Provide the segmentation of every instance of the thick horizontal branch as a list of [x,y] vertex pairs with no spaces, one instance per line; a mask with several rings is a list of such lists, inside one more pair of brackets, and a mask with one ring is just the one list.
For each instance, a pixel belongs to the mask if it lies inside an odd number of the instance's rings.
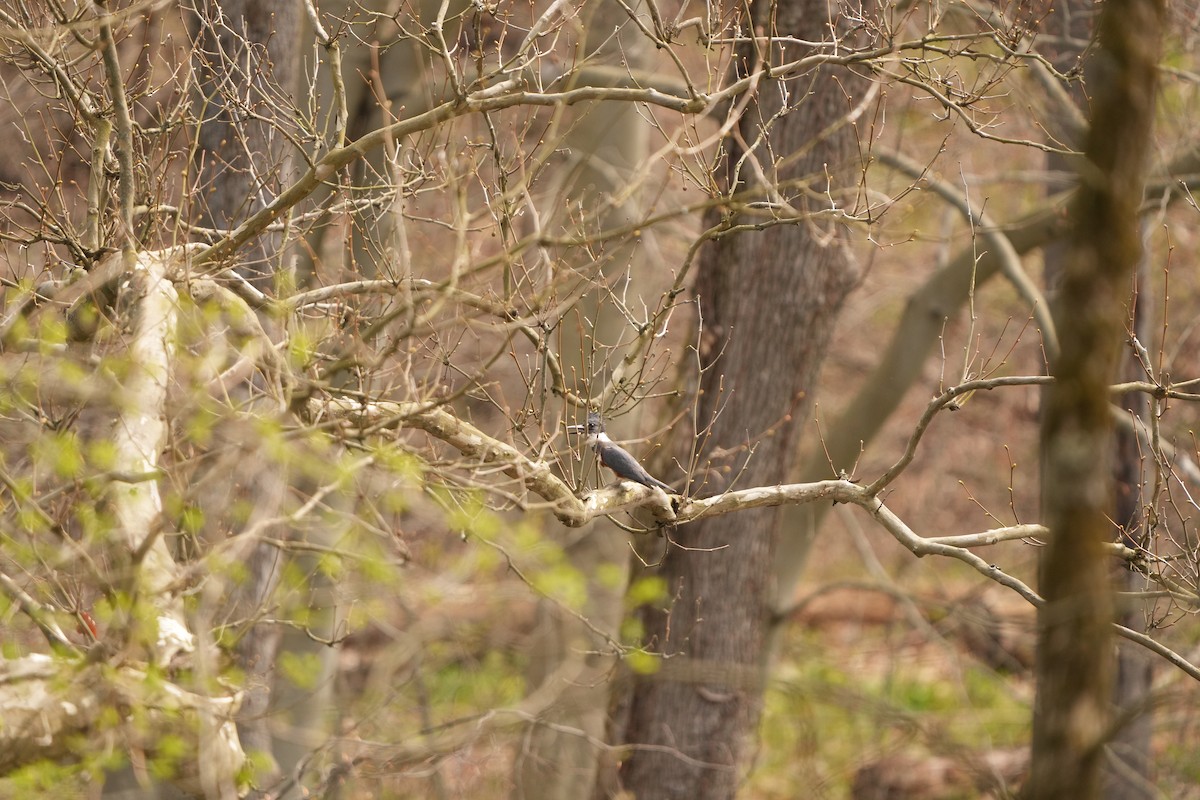
[[374,431],[408,428],[420,430],[454,448],[468,458],[465,468],[492,469],[499,467],[504,474],[521,482],[526,490],[548,502],[554,515],[567,526],[580,527],[597,514],[590,512],[567,484],[553,472],[549,464],[529,457],[511,445],[488,435],[436,404],[409,402],[359,402],[344,398],[313,398],[309,404],[309,413],[316,419],[334,418],[346,424]]
[[[569,527],[580,527],[595,518],[637,508],[647,509],[661,526],[676,526],[707,517],[756,508],[800,505],[820,500],[860,506],[885,530],[917,557],[932,555],[958,560],[988,579],[1012,590],[1038,608],[1045,602],[1029,585],[968,549],[1047,533],[1041,525],[1021,525],[961,536],[921,537],[883,503],[873,488],[842,479],[742,489],[704,498],[670,498],[660,489],[624,481],[578,496],[545,462],[531,458],[513,446],[488,435],[439,406],[409,402],[358,402],[341,398],[311,399],[308,411],[318,419],[334,418],[363,430],[418,429],[451,446],[472,460],[463,467],[499,468],[507,475],[520,481],[530,493],[545,500],[558,520]],[[1142,645],[1165,658],[1199,680],[1200,669],[1164,645],[1116,625],[1117,634]],[[1114,556],[1131,559],[1130,549],[1113,546]],[[941,408],[947,395],[955,397],[962,392],[948,392],[930,404]],[[1029,384],[1029,377],[1007,379],[1017,384]]]

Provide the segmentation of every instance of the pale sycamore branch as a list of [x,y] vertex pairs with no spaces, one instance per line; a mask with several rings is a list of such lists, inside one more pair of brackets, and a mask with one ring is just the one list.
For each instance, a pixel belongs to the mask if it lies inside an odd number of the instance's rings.
[[[581,527],[596,518],[640,508],[649,512],[662,530],[711,516],[756,508],[785,506],[824,501],[856,505],[868,513],[874,521],[917,557],[938,556],[960,561],[988,579],[1013,591],[1037,608],[1045,602],[1027,583],[973,552],[970,548],[1046,534],[1046,529],[1038,525],[1021,525],[977,534],[949,537],[922,537],[884,503],[879,495],[910,461],[921,433],[933,415],[955,398],[973,389],[1044,383],[1047,379],[1036,375],[970,382],[945,393],[931,402],[919,431],[910,442],[909,452],[877,482],[865,486],[845,479],[749,488],[697,499],[667,495],[663,490],[623,481],[578,496],[547,462],[532,458],[509,444],[490,436],[436,404],[409,402],[376,402],[334,398],[310,398],[307,411],[318,421],[337,421],[352,431],[417,429],[452,447],[468,459],[460,467],[482,471],[499,471],[519,481],[527,492],[542,499],[560,522],[569,527]],[[1114,626],[1117,634],[1158,654],[1200,681],[1200,668],[1157,641],[1121,626]],[[1142,555],[1122,545],[1112,546],[1113,555],[1133,562]]]
[[[247,789],[235,779],[245,762],[233,717],[241,700],[238,694],[216,697],[195,694],[138,667],[64,660],[43,654],[32,654],[18,659],[0,660],[0,706],[5,710],[0,723],[0,776],[30,764],[78,757],[81,739],[88,739],[94,752],[135,749],[153,755],[157,742],[153,731],[171,731],[186,749],[203,754],[203,759],[181,759],[174,749],[168,754],[180,768],[172,783],[184,792],[215,799],[242,796]],[[123,724],[114,725],[114,711]],[[200,765],[190,772],[188,765]]]
[[[187,255],[185,247],[158,251],[110,253],[103,268],[115,273],[123,307],[130,309],[126,330],[128,367],[112,426],[112,478],[107,497],[114,521],[113,536],[130,556],[134,593],[152,604],[158,619],[153,641],[145,643],[156,672],[153,679],[145,666],[113,666],[102,661],[106,645],[97,645],[96,658],[85,661],[40,654],[0,661],[0,775],[39,760],[61,758],[76,753],[78,737],[94,734],[101,720],[112,745],[154,750],[153,731],[181,732],[192,747],[203,753],[204,774],[192,775],[208,796],[231,797],[241,793],[236,776],[246,762],[232,718],[239,702],[238,695],[199,696],[163,679],[161,669],[180,654],[194,651],[195,638],[187,626],[181,601],[170,590],[179,570],[161,535],[163,506],[158,484],[160,455],[167,443],[167,394],[175,355],[178,295],[170,277]],[[9,581],[4,588],[33,616],[52,643],[63,645],[67,637]],[[124,272],[121,267],[132,254],[134,268]],[[114,708],[121,718],[108,719]],[[186,787],[190,777],[178,776]]]
[[[83,660],[36,654],[0,662],[0,707],[5,709],[0,726],[0,775],[34,762],[74,756],[80,736],[102,735],[111,749],[155,750],[157,732],[171,732],[204,757],[179,762],[201,764],[195,773],[175,775],[174,782],[184,790],[220,798],[240,796],[247,789],[237,778],[246,761],[233,720],[240,698],[237,692],[219,696],[195,694],[163,678],[161,668],[195,649],[195,638],[186,623],[181,601],[170,591],[180,572],[162,537],[163,504],[158,483],[160,456],[167,442],[167,395],[174,361],[179,298],[170,276],[181,272],[187,248],[134,253],[132,270],[122,271],[130,252],[108,254],[104,268],[115,273],[123,307],[130,309],[126,330],[128,369],[116,407],[111,436],[113,461],[107,499],[114,519],[114,536],[131,558],[134,592],[152,604],[157,614],[155,639],[147,644],[154,674],[144,666],[129,664],[117,667],[104,661],[105,645],[97,645],[94,658]],[[63,644],[66,636],[21,594],[14,595],[54,643]],[[11,595],[16,587],[5,584]]]
[[1020,255],[1007,235],[982,209],[974,209],[965,195],[947,183],[930,174],[930,167],[916,162],[898,152],[877,151],[877,155],[882,163],[916,181],[925,183],[931,190],[960,212],[971,226],[997,254],[1001,270],[1030,307],[1041,331],[1045,349],[1050,361],[1055,361],[1059,348],[1056,330],[1049,305],[1042,293],[1023,268]]
[[509,477],[521,482],[525,490],[549,503],[552,511],[561,522],[570,527],[582,526],[593,517],[568,484],[555,474],[548,463],[530,458],[513,446],[486,434],[474,426],[456,417],[440,405],[414,402],[357,401],[344,398],[323,397],[310,399],[308,413],[317,421],[332,418],[351,428],[382,430],[409,428],[423,431],[452,447],[468,459],[466,467],[482,470],[500,470]]
[[[184,250],[178,249],[138,252],[133,270],[120,279],[119,288],[132,312],[128,347],[129,373],[125,383],[126,401],[118,407],[112,433],[113,469],[119,472],[137,475],[158,471],[160,455],[166,444],[168,429],[166,414],[167,393],[175,352],[178,295],[168,276],[169,265],[183,256]],[[177,566],[161,534],[163,504],[157,481],[112,482],[108,495],[116,524],[116,534],[135,561],[136,591],[155,605],[158,612],[158,629],[153,660],[161,664],[169,663],[176,654],[194,650],[194,638],[186,624],[181,602],[168,591],[177,578]],[[106,258],[121,260],[123,255],[113,253]]]
[[7,574],[0,572],[0,591],[40,629],[50,645],[64,653],[71,653],[76,649],[53,617],[54,609],[38,602],[26,592]]

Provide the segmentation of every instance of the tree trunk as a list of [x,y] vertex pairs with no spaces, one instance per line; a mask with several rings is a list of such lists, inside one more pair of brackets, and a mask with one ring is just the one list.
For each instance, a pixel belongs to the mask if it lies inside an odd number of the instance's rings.
[[[532,730],[518,757],[514,800],[578,800],[591,794],[604,753],[594,743],[605,739],[616,653],[595,631],[600,630],[617,639],[625,613],[624,599],[630,560],[627,534],[605,518],[592,523],[564,549],[568,561],[588,580],[584,621],[546,600],[539,604],[539,627],[533,639],[527,681],[535,687],[571,660],[580,663],[578,671],[562,692],[558,703],[541,718]],[[561,177],[561,192],[570,208],[600,209],[636,180],[637,173],[647,168],[647,128],[637,106],[622,102],[598,102],[579,107],[563,146],[572,156]],[[584,395],[596,396],[623,354],[617,347],[629,338],[629,322],[612,304],[606,292],[599,290],[585,294],[557,335],[563,364],[568,374],[592,377],[592,383],[575,387]],[[625,24],[629,16],[618,4],[606,0],[594,6],[584,27],[589,33],[588,49],[603,63],[638,67],[646,44],[645,37]],[[627,271],[631,297],[645,297],[645,287],[662,279],[647,273],[653,264],[637,242],[604,247],[605,275],[611,279]],[[633,223],[645,214],[639,192],[599,216],[598,223],[606,229]],[[623,416],[608,427],[613,438],[636,434],[641,413]],[[582,268],[592,256],[579,248],[573,253],[564,253],[564,262]],[[561,221],[572,234],[570,219]]]
[[1074,227],[1055,314],[1062,354],[1051,369],[1057,380],[1048,393],[1042,433],[1043,493],[1046,521],[1052,531],[1042,564],[1042,593],[1046,603],[1039,611],[1036,701],[1029,798],[1098,797],[1103,749],[1108,739],[1112,678],[1112,591],[1108,561],[1102,546],[1111,534],[1112,497],[1112,424],[1107,387],[1115,376],[1127,295],[1140,248],[1137,214],[1143,191],[1145,153],[1149,151],[1163,6],[1155,0],[1108,0],[1101,13],[1099,66],[1080,194],[1072,211]]
[[[620,771],[624,788],[639,798],[726,798],[735,793],[760,711],[766,637],[771,607],[771,563],[775,548],[776,509],[765,509],[721,516],[676,530],[656,572],[667,581],[671,607],[643,612],[647,646],[663,656],[660,672],[635,679],[623,741],[636,747]],[[696,490],[706,493],[726,488],[733,479],[740,488],[785,482],[794,466],[798,422],[805,417],[834,318],[858,276],[838,236],[822,238],[811,221],[799,221],[720,239],[701,254],[696,289],[704,326],[698,346],[704,370],[694,399],[697,425],[708,434],[703,443],[710,461],[701,463]],[[783,87],[765,79],[740,125],[744,142],[757,142],[765,125],[771,142],[752,153],[769,171],[773,159],[811,148],[775,180],[814,176],[842,167],[855,152],[855,139],[847,127],[812,142],[851,106],[844,92],[846,86],[818,74],[802,84],[809,92],[798,108],[774,120],[784,96]],[[828,28],[824,3],[796,0],[777,8],[778,31],[801,38],[819,38]],[[676,443],[678,452],[690,452],[692,438]],[[729,164],[738,164],[742,152],[729,152]],[[765,15],[768,4],[761,3],[755,12]]]
[[[1128,722],[1114,730],[1103,787],[1105,800],[1148,800],[1154,793],[1149,779],[1150,759],[1151,707],[1145,702],[1150,692],[1153,670],[1144,650],[1123,643],[1117,650],[1116,675],[1113,691],[1113,707],[1119,715],[1128,714]],[[1136,431],[1122,428],[1114,432],[1115,529],[1112,538],[1133,547],[1144,546],[1143,484],[1144,466]],[[1061,42],[1045,51],[1055,68],[1064,74],[1082,67],[1086,81],[1070,84],[1069,95],[1081,109],[1088,103],[1084,83],[1098,78],[1095,58],[1085,58],[1088,52],[1084,45],[1092,39],[1099,8],[1081,0],[1071,0],[1063,6],[1067,13],[1055,20],[1047,19],[1048,34],[1061,36]],[[1142,343],[1148,341],[1154,314],[1146,258],[1140,259],[1134,285],[1135,302],[1130,314],[1136,335]],[[1045,286],[1057,286],[1071,247],[1067,239],[1054,240],[1044,250]],[[1118,563],[1115,590],[1133,592],[1145,589],[1146,579],[1126,562]],[[1148,395],[1136,392],[1123,395],[1120,406],[1135,418],[1146,421],[1151,410]],[[1120,624],[1135,630],[1145,630],[1144,608],[1130,600],[1131,606],[1117,617]],[[1146,378],[1129,349],[1121,357],[1120,380],[1138,380]],[[1068,172],[1073,168],[1071,157],[1051,152],[1046,158],[1048,172]],[[1082,131],[1075,136],[1065,123],[1053,134],[1076,149],[1083,149]]]
[[[279,128],[292,126],[290,103],[294,102],[301,45],[301,4],[282,0],[190,0],[185,14],[194,43],[193,58],[197,80],[197,109],[201,118],[196,153],[199,174],[198,201],[202,224],[222,229],[231,228],[265,206],[295,177],[292,146]],[[271,289],[283,236],[279,233],[265,233],[243,250],[236,270],[263,290]]]
[[[1157,796],[1151,778],[1151,759],[1152,709],[1149,701],[1153,676],[1152,662],[1143,649],[1124,643],[1118,648],[1113,703],[1116,713],[1127,719],[1114,732],[1103,791],[1104,800],[1145,800]],[[1130,547],[1148,546],[1144,504],[1145,468],[1142,449],[1133,430],[1118,430],[1115,441],[1116,516],[1118,540]],[[1146,342],[1151,316],[1146,306],[1152,301],[1144,269],[1140,269],[1137,284],[1138,299],[1134,317],[1135,331],[1141,341]],[[1117,565],[1117,590],[1129,592],[1147,591],[1147,579],[1127,563]],[[1128,393],[1121,400],[1123,409],[1140,419],[1146,420],[1151,412],[1149,398],[1145,393]],[[1146,632],[1145,603],[1135,603],[1118,616],[1118,622],[1129,628]],[[1145,376],[1132,355],[1125,355],[1123,372],[1125,380],[1144,380]]]
[[[292,114],[301,47],[301,5],[283,0],[192,0],[185,14],[194,43],[193,62],[197,77],[197,107],[201,122],[197,139],[198,198],[202,223],[221,229],[232,228],[273,200],[295,177],[292,146],[280,129],[293,125]],[[246,749],[271,758],[272,770],[277,769],[267,715],[282,629],[276,626],[256,624],[236,643],[235,655],[245,674],[245,695],[237,724]],[[268,606],[278,580],[283,560],[278,549],[260,543],[248,557],[248,580],[237,586],[230,604],[239,619],[253,619],[257,610]],[[282,255],[283,234],[266,232],[242,250],[235,271],[264,291],[271,292]],[[257,512],[267,514],[282,502],[284,477],[274,471],[258,476],[247,489]],[[258,785],[269,785],[271,778],[259,774]]]

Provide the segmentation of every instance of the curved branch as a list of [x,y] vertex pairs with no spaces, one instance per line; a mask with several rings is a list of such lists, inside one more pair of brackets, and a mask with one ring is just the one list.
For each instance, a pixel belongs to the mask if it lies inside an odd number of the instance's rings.
[[310,399],[308,409],[315,419],[333,418],[349,425],[378,430],[405,428],[418,429],[451,446],[470,459],[475,467],[500,468],[503,473],[521,482],[526,490],[548,502],[553,513],[565,526],[578,527],[600,514],[589,510],[566,483],[554,473],[547,463],[529,457],[514,447],[484,433],[474,426],[456,417],[439,405],[411,402],[358,402],[350,399],[325,397]]
[[1019,254],[1009,238],[990,218],[982,209],[974,210],[965,196],[950,185],[929,175],[929,168],[913,161],[900,153],[882,151],[877,154],[881,162],[917,181],[924,181],[930,189],[957,209],[966,219],[974,231],[978,231],[997,253],[1001,270],[1029,305],[1042,332],[1046,353],[1052,363],[1058,354],[1058,340],[1050,308],[1043,294],[1024,271]]
[[956,399],[964,397],[978,390],[988,390],[1005,386],[1044,385],[1051,383],[1053,379],[1047,376],[1012,376],[1006,377],[968,381],[948,389],[930,401],[916,426],[900,459],[867,487],[874,495],[891,483],[913,460],[919,443],[935,415],[944,408],[951,405]]
[[[506,443],[491,437],[437,405],[400,402],[358,402],[336,398],[310,399],[309,410],[316,418],[333,418],[348,424],[375,429],[412,428],[426,432],[474,460],[477,467],[499,468],[506,474],[520,481],[529,492],[548,502],[550,510],[563,525],[578,528],[595,518],[637,508],[648,509],[660,526],[677,526],[709,516],[757,508],[802,505],[823,499],[862,507],[876,522],[918,558],[933,555],[959,560],[986,578],[1014,591],[1037,608],[1045,602],[1031,587],[967,548],[1046,533],[1041,525],[1020,525],[966,536],[922,537],[885,505],[872,488],[841,479],[734,490],[703,499],[670,498],[661,490],[623,481],[577,497],[563,480],[556,476],[547,463],[532,458]],[[1114,632],[1157,653],[1193,677],[1200,679],[1200,669],[1161,643],[1118,625]],[[1028,383],[1030,378],[1015,378],[1016,383]]]

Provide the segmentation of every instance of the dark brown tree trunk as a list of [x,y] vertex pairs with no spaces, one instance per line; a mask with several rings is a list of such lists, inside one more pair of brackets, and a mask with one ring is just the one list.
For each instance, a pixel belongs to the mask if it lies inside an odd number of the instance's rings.
[[[292,123],[301,45],[302,4],[290,0],[191,0],[185,14],[194,44],[193,55],[197,85],[196,108],[201,119],[196,152],[199,181],[197,197],[203,224],[222,229],[232,228],[271,201],[294,177],[292,144],[281,131]],[[264,290],[270,290],[277,267],[281,234],[268,232],[242,251],[237,271]]]
[[1029,798],[1092,798],[1098,796],[1103,750],[1108,739],[1112,682],[1112,591],[1109,562],[1103,548],[1112,531],[1112,428],[1108,386],[1115,376],[1129,290],[1140,247],[1137,214],[1143,191],[1145,153],[1149,151],[1163,6],[1158,0],[1108,0],[1101,13],[1099,59],[1080,195],[1073,211],[1074,230],[1064,267],[1055,316],[1062,352],[1052,369],[1057,381],[1047,393],[1042,437],[1043,493],[1046,521],[1052,532],[1042,565],[1042,593],[1046,601],[1039,613],[1036,702]]
[[[725,515],[677,530],[657,571],[669,583],[670,607],[643,612],[648,647],[662,655],[661,670],[634,682],[623,741],[636,747],[620,771],[622,786],[639,798],[729,798],[736,792],[760,712],[777,512],[769,509]],[[698,345],[704,370],[694,400],[704,448],[695,491],[707,494],[730,486],[772,485],[785,481],[794,466],[798,425],[805,419],[834,319],[858,275],[840,239],[811,221],[799,221],[720,239],[701,254],[695,290],[704,324]],[[782,106],[785,87],[767,79],[758,87],[758,99],[739,123],[743,142],[759,142],[765,125],[770,146],[760,142],[753,155],[769,174],[779,159],[809,148],[787,171],[770,177],[782,181],[804,176],[824,185],[826,167],[838,174],[856,154],[856,140],[848,126],[813,142],[853,105],[845,87],[859,85],[846,75],[840,83],[818,72],[787,88],[796,109],[772,121]],[[825,3],[794,0],[777,7],[776,31],[801,38],[820,38],[829,23]],[[690,451],[692,440],[687,434],[674,444],[681,454]],[[808,211],[792,187],[781,192]],[[735,149],[727,158],[734,165],[744,153]]]

